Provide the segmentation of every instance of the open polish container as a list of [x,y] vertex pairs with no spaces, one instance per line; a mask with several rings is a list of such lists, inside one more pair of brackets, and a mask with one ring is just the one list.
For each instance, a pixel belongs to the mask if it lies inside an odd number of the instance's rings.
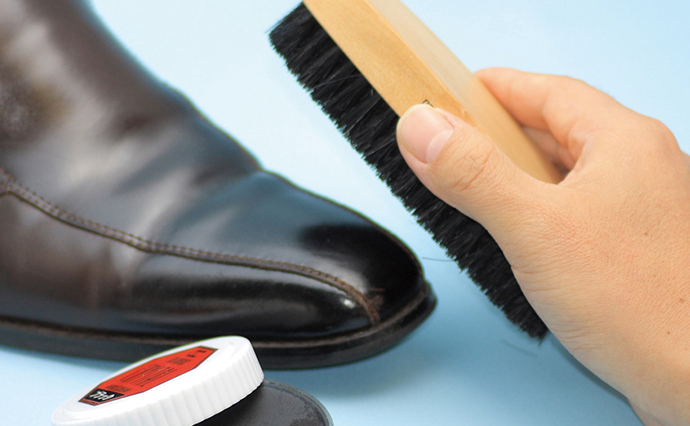
[[270,425],[332,426],[332,421],[327,411],[316,399],[290,385],[265,380],[260,364],[249,341],[243,337],[231,336],[211,339],[176,348],[148,358],[120,370],[99,383],[76,395],[56,410],[52,417],[53,426],[247,426]]

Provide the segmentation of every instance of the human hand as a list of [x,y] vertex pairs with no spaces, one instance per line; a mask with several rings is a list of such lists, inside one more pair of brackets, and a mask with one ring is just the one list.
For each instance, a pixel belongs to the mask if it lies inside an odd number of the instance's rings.
[[397,138],[404,158],[423,183],[442,200],[484,225],[504,252],[527,299],[562,344],[589,369],[626,396],[646,425],[690,425],[690,158],[681,151],[672,133],[661,122],[629,110],[607,95],[578,80],[566,77],[531,74],[508,69],[492,68],[476,73],[503,105],[522,124],[535,141],[567,175],[559,185],[542,183],[518,169],[486,136],[449,113],[426,106],[414,107],[400,119]]

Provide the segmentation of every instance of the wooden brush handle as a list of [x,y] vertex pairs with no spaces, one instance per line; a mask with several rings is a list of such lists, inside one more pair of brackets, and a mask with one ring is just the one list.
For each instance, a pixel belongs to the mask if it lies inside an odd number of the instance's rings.
[[398,0],[304,0],[305,5],[320,24],[389,105],[400,116],[413,105],[427,103],[455,114],[490,137],[499,148],[508,155],[516,165],[537,179],[554,184],[561,180],[561,175],[547,158],[526,135],[517,123],[476,76],[425,26],[423,22]]

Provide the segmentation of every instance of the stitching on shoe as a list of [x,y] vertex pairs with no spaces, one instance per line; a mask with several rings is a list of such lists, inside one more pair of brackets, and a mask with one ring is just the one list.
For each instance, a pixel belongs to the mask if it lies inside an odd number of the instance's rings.
[[0,169],[0,196],[4,195],[10,192],[10,182],[12,181],[12,177],[8,174],[1,168]]
[[219,253],[172,244],[154,242],[126,232],[79,217],[54,205],[37,194],[16,182],[10,175],[0,168],[0,196],[7,194],[13,194],[20,200],[37,208],[41,211],[59,221],[66,224],[114,241],[122,243],[146,253],[175,256],[188,259],[229,265],[242,266],[258,269],[280,271],[316,279],[324,283],[332,286],[344,292],[358,302],[366,311],[373,326],[380,324],[380,317],[370,301],[364,294],[343,280],[327,273],[307,266],[286,262],[243,256]]

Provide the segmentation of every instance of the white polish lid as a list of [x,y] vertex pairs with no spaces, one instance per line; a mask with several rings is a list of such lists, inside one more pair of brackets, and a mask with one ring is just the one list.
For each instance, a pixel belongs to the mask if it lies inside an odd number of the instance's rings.
[[230,407],[250,394],[262,383],[264,375],[250,342],[244,337],[231,336],[211,339],[176,348],[153,356],[131,365],[113,374],[101,382],[76,395],[60,407],[53,413],[52,422],[54,426],[192,426]]

